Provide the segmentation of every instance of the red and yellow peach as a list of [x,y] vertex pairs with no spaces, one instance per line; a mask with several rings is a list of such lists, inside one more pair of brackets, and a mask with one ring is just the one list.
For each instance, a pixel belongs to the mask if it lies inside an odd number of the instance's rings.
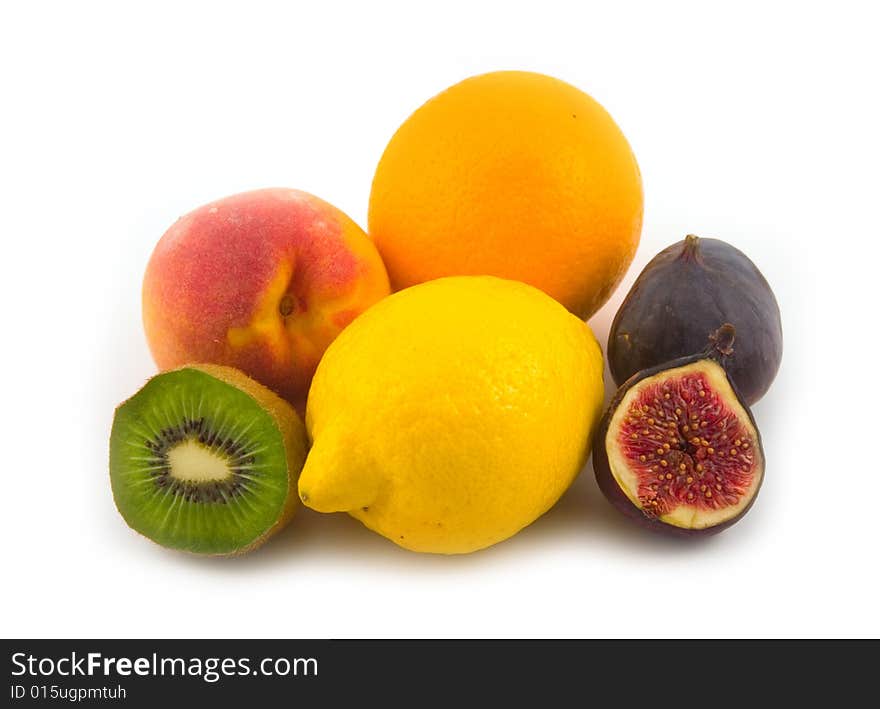
[[340,210],[310,194],[292,189],[264,189],[231,196],[200,207],[179,219],[161,238],[148,264],[143,285],[143,319],[149,347],[160,369],[171,369],[194,361],[236,366],[302,409],[314,371],[326,347],[353,318],[389,293],[389,281],[380,256],[364,232]]

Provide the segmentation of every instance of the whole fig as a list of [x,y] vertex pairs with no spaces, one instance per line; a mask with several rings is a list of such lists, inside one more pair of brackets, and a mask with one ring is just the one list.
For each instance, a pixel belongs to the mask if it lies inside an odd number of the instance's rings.
[[609,334],[608,355],[611,372],[618,387],[636,373],[674,359],[690,355],[703,347],[707,337],[725,323],[731,323],[737,331],[737,349],[725,364],[725,368],[746,403],[751,406],[766,393],[777,373],[782,358],[783,342],[780,311],[775,296],[763,275],[744,253],[722,240],[690,236],[664,249],[649,262],[635,282],[616,315]]

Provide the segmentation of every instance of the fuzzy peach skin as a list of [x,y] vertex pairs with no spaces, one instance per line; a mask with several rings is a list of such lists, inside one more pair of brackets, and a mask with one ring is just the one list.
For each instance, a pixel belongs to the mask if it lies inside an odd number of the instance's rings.
[[379,254],[364,232],[340,210],[312,195],[298,190],[275,188],[242,193],[207,204],[180,218],[162,237],[150,258],[143,284],[143,318],[148,344],[160,369],[176,368],[190,362],[208,362],[240,368],[302,410],[313,373],[326,347],[351,320],[389,293],[389,279]]

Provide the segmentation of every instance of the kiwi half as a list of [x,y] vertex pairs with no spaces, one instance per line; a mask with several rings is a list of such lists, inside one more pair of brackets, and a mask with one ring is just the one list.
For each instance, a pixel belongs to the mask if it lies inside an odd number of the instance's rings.
[[110,478],[115,503],[126,523],[137,532],[166,547],[200,554],[223,555],[242,553],[256,548],[288,523],[298,503],[297,482],[308,449],[304,425],[290,405],[268,389],[232,367],[198,364],[159,374],[116,410],[110,438]]

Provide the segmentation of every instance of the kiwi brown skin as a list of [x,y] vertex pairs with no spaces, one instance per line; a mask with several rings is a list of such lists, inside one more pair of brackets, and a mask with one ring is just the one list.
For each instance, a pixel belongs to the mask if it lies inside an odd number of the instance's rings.
[[[751,509],[763,483],[763,469],[766,463],[760,433],[750,409],[724,367],[725,361],[729,355],[718,351],[713,344],[700,353],[676,359],[638,372],[622,384],[613,397],[598,426],[593,443],[593,467],[598,486],[608,501],[619,511],[642,527],[669,536],[684,538],[706,537],[714,535],[735,524]],[[733,392],[754,430],[762,468],[758,484],[744,508],[735,516],[719,524],[703,528],[685,528],[666,523],[656,517],[646,514],[632,502],[618,484],[611,470],[606,445],[609,428],[616,412],[628,392],[639,382],[664,372],[700,362],[708,359],[721,365]],[[733,329],[728,323],[722,327]]]
[[[184,549],[174,549],[198,557],[235,557],[255,550],[284,528],[292,519],[299,505],[297,490],[298,478],[308,451],[308,442],[304,424],[292,406],[273,391],[252,379],[239,370],[227,366],[204,363],[193,363],[168,371],[197,370],[237,388],[250,396],[271,415],[281,434],[287,462],[288,493],[283,508],[276,522],[261,535],[245,546],[226,553],[208,553],[196,552]],[[152,542],[156,542],[129,524],[129,527]],[[123,406],[127,402],[122,402],[117,409]]]
[[724,323],[732,323],[737,331],[737,349],[725,364],[725,369],[747,403],[751,406],[766,393],[775,378],[782,359],[783,341],[780,309],[769,284],[754,263],[740,250],[722,240],[689,236],[659,252],[643,269],[617,312],[610,330],[607,349],[609,365],[615,382],[620,385],[638,372],[701,350],[705,343],[706,334],[714,331]]

